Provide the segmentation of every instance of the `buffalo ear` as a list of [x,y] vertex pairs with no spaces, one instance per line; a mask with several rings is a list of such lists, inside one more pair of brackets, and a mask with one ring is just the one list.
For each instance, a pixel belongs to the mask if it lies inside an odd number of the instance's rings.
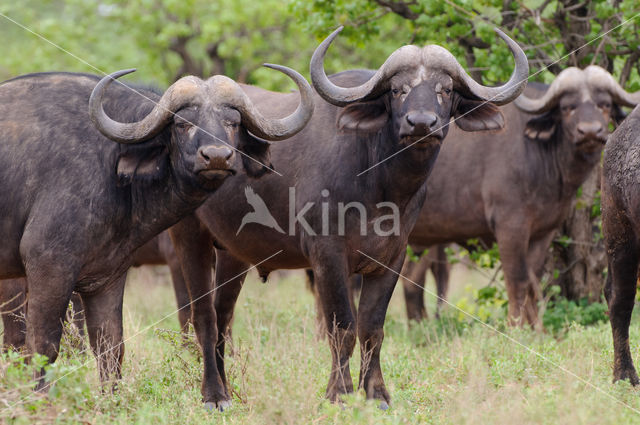
[[526,137],[531,140],[542,142],[549,142],[555,133],[556,127],[556,123],[554,119],[554,114],[551,112],[547,112],[541,116],[532,119],[527,122],[524,132]]
[[116,168],[118,179],[118,185],[123,186],[130,185],[134,178],[146,181],[154,180],[161,177],[166,169],[167,165],[168,155],[166,148],[162,147],[139,149],[133,148],[122,152],[118,158]]
[[624,119],[625,119],[627,115],[622,109],[619,105],[614,103],[612,106],[611,115],[611,120],[612,120],[615,127],[616,127],[621,124]]
[[259,178],[267,172],[274,169],[270,157],[270,148],[271,144],[268,142],[250,135],[244,130],[242,130],[241,139],[238,149],[246,155],[240,154],[242,158],[242,163],[247,175],[253,178]]
[[498,130],[504,128],[504,118],[502,113],[498,107],[492,103],[467,99],[458,95],[458,100],[453,114],[456,125],[460,128],[465,131]]
[[347,106],[343,108],[337,119],[337,127],[341,130],[347,130],[369,132],[375,132],[383,128],[389,119],[389,115],[388,110],[385,104],[382,100],[378,100],[367,102],[358,102]]

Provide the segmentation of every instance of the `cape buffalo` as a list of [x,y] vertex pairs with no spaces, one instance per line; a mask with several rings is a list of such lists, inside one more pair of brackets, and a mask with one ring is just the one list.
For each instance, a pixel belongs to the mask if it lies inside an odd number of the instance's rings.
[[629,327],[635,300],[638,272],[640,237],[640,106],[637,106],[612,135],[605,149],[602,176],[602,224],[608,260],[608,274],[604,292],[609,306],[609,314],[613,337],[614,353],[613,373],[614,381],[627,378],[634,386],[640,383],[638,376],[634,367],[629,344]]
[[[356,330],[345,283],[350,274],[359,273],[364,277],[358,315],[357,330],[364,359],[360,382],[368,397],[380,400],[381,407],[387,407],[390,399],[383,380],[379,357],[383,336],[382,327],[390,297],[402,265],[408,236],[425,198],[427,178],[447,131],[451,116],[458,118],[456,124],[466,131],[502,128],[503,118],[498,108],[487,100],[502,104],[512,101],[524,88],[528,75],[526,56],[514,41],[498,31],[515,57],[516,66],[510,80],[502,87],[484,87],[470,78],[451,53],[439,46],[405,46],[395,51],[377,71],[359,70],[349,71],[327,78],[322,67],[325,52],[340,30],[336,30],[315,50],[310,67],[313,83],[319,96],[310,125],[290,141],[272,147],[271,156],[274,166],[283,176],[270,174],[255,182],[240,176],[222,187],[219,193],[227,202],[208,202],[193,215],[170,229],[189,286],[202,288],[190,297],[209,292],[212,242],[223,249],[216,249],[216,288],[215,309],[207,302],[193,301],[195,331],[203,348],[204,375],[211,374],[220,402],[226,404],[230,399],[224,368],[224,337],[249,264],[254,264],[264,279],[274,269],[312,268],[326,318],[333,361],[326,396],[333,401],[354,389],[348,362],[355,344]],[[292,109],[290,105],[257,88],[250,88],[249,95],[262,108],[275,113]]]
[[608,137],[610,123],[618,124],[623,118],[620,106],[632,106],[640,102],[640,93],[628,94],[608,72],[598,66],[590,66],[585,69],[567,68],[558,75],[550,86],[531,84],[515,102],[502,108],[506,124],[503,130],[469,135],[452,129],[430,177],[427,199],[410,236],[410,242],[425,246],[451,242],[465,243],[469,238],[479,238],[489,246],[496,240],[499,249],[509,301],[509,317],[514,324],[526,322],[535,327],[539,326],[537,305],[540,281],[545,256],[557,228],[567,216],[577,190],[600,159],[602,150]]
[[[73,290],[81,293],[91,346],[96,354],[101,378],[120,377],[124,350],[122,344],[122,300],[125,271],[131,263],[131,253],[154,236],[197,208],[211,192],[219,188],[227,177],[245,170],[248,176],[257,176],[265,171],[262,164],[268,161],[268,143],[259,139],[282,140],[302,130],[313,110],[312,91],[305,79],[292,69],[269,64],[293,79],[300,89],[301,101],[297,110],[284,119],[266,119],[234,81],[224,76],[214,76],[205,81],[190,76],[180,79],[160,95],[151,90],[118,84],[109,87],[115,79],[134,70],[120,71],[103,78],[85,74],[55,73],[30,74],[0,84],[0,239],[0,279],[26,277],[28,282],[28,306],[26,340],[30,352],[44,354],[53,362],[57,356],[62,328],[61,321]],[[36,389],[47,389],[42,370]],[[295,102],[290,94],[282,96]]]

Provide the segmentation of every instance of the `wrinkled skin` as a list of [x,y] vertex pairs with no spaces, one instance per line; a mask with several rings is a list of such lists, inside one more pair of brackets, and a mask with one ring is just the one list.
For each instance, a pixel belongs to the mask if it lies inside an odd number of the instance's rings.
[[640,239],[640,187],[638,183],[640,178],[640,108],[636,107],[626,120],[612,135],[605,149],[602,176],[602,225],[608,260],[608,274],[604,293],[609,307],[609,316],[613,335],[614,355],[613,369],[614,381],[627,379],[636,387],[640,382],[634,367],[629,344],[629,327],[635,299],[639,258],[638,251]]
[[[513,104],[501,107],[506,123],[504,129],[494,132],[466,134],[452,128],[431,175],[427,199],[410,237],[410,242],[424,246],[454,242],[464,245],[469,238],[479,238],[488,246],[497,241],[503,268],[509,301],[509,317],[513,324],[528,324],[536,328],[540,327],[537,304],[540,290],[539,285],[546,253],[557,228],[568,215],[576,191],[599,161],[601,153],[608,136],[608,126],[623,119],[619,108],[608,92],[584,89],[580,92],[566,91],[551,110],[541,115],[533,116],[518,109]],[[531,83],[524,92],[526,96],[533,98],[541,96],[547,86]]]
[[[259,274],[265,277],[275,269],[312,268],[322,304],[332,355],[332,365],[326,396],[331,400],[337,400],[341,394],[353,392],[353,385],[348,362],[358,336],[369,367],[361,371],[360,386],[365,389],[368,398],[379,400],[384,409],[390,400],[380,369],[380,350],[383,338],[382,328],[388,304],[396,282],[396,274],[357,251],[361,251],[394,270],[399,270],[403,262],[408,235],[425,197],[426,181],[449,126],[440,127],[463,108],[480,104],[455,91],[448,76],[435,72],[419,78],[409,70],[395,76],[391,89],[372,101],[354,103],[344,108],[333,106],[317,98],[314,115],[309,125],[291,140],[272,147],[271,154],[272,164],[283,176],[269,174],[254,183],[240,177],[232,184],[223,186],[218,194],[229,202],[219,203],[212,200],[199,209],[192,219],[184,220],[170,230],[189,288],[200,282],[201,290],[190,294],[192,298],[210,290],[211,264],[207,262],[213,242],[222,249],[216,249],[215,309],[199,317],[194,301],[194,324],[203,347],[205,368],[209,362],[216,365],[222,378],[224,392],[228,394],[224,365],[225,336],[228,331],[236,300],[250,264],[257,264]],[[313,235],[303,230],[303,224],[289,222],[289,187],[296,190],[295,209],[298,213],[307,202],[330,202],[328,236]],[[258,224],[248,224],[236,235],[243,217],[252,210],[243,192],[248,185],[265,201],[270,212],[283,229],[295,228],[292,236]],[[390,213],[388,209],[376,210],[375,205],[384,201],[396,203],[401,213],[398,235],[375,236],[372,221]],[[367,206],[367,236],[361,236],[358,214],[347,214],[344,237],[337,234],[337,202],[358,201]],[[495,105],[487,104],[460,120],[460,124],[478,129],[495,125],[501,118]],[[291,106],[256,88],[251,88],[246,91],[262,110],[289,111]],[[363,274],[363,280],[357,322],[351,309],[345,282],[354,273]],[[373,71],[349,71],[333,76],[333,82],[344,87],[360,84],[372,77]],[[305,214],[305,221],[318,233],[323,226],[320,207]],[[398,154],[359,177],[355,175],[394,153]],[[409,143],[434,131],[434,134],[408,149],[398,152]],[[323,189],[330,191],[326,197],[320,193]]]
[[[196,208],[231,175],[244,171],[256,175],[264,171],[253,161],[234,152],[230,147],[236,147],[262,162],[267,160],[266,144],[248,134],[240,123],[242,117],[234,108],[214,103],[215,96],[194,97],[147,139],[125,146],[109,140],[96,129],[88,115],[88,100],[99,78],[90,74],[47,73],[22,76],[0,85],[0,218],[0,238],[0,279],[26,277],[28,284],[28,311],[26,327],[26,344],[30,352],[46,355],[52,363],[58,355],[63,319],[73,290],[81,294],[90,343],[97,360],[102,382],[120,377],[124,348],[122,344],[122,300],[125,272],[131,264],[133,251]],[[107,115],[118,122],[138,122],[154,108],[155,104],[120,84],[115,84],[105,93],[102,103]],[[37,390],[47,390],[43,369],[37,376]],[[137,88],[147,98],[157,102],[161,96],[147,89]]]

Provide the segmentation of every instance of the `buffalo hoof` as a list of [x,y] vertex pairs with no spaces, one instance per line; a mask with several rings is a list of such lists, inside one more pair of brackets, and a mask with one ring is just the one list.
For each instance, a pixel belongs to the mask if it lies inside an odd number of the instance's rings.
[[232,403],[231,400],[222,400],[216,403],[212,402],[206,402],[204,406],[207,411],[212,411],[217,410],[221,412],[223,412],[231,407]]
[[625,369],[616,371],[614,374],[614,378],[613,381],[614,383],[619,380],[627,380],[634,386],[640,385],[640,380],[634,368],[632,367]]
[[378,407],[381,410],[385,411],[389,409],[389,404],[385,401],[380,401],[380,403]]

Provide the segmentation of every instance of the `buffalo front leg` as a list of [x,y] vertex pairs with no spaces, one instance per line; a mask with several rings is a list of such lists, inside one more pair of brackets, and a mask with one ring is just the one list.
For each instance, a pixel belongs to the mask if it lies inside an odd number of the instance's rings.
[[629,327],[636,293],[638,262],[638,244],[630,225],[625,227],[623,218],[617,218],[616,223],[610,218],[603,221],[603,230],[607,231],[608,276],[604,292],[608,302],[614,349],[614,381],[627,379],[634,385],[638,385],[640,381],[634,367],[629,344]]
[[542,329],[537,312],[538,292],[530,286],[539,284],[534,281],[534,273],[528,268],[527,255],[528,239],[521,227],[511,227],[506,229],[499,229],[496,233],[496,237],[504,273],[509,305],[509,321],[511,325],[524,326],[526,322],[535,329]]
[[126,277],[126,272],[96,291],[87,293],[81,293],[82,303],[84,307],[84,313],[90,345],[97,361],[100,379],[104,390],[110,383],[112,390],[116,389],[118,380],[122,378],[122,364],[124,356],[123,331],[123,319],[122,315],[124,290]]
[[[53,272],[49,277],[45,268],[40,269],[34,264],[33,268],[37,271],[32,273],[27,269],[28,292],[27,301],[28,305],[26,330],[26,343],[29,353],[45,355],[52,364],[57,359],[63,327],[63,322],[72,292],[73,280],[53,277]],[[44,381],[45,371],[43,368],[35,373],[36,385],[36,391],[47,392],[50,385]]]
[[216,350],[216,356],[218,370],[224,386],[226,395],[230,401],[231,399],[228,389],[229,387],[225,371],[224,363],[225,347],[226,341],[231,338],[231,326],[236,302],[243,285],[249,265],[237,259],[225,251],[216,250],[215,303],[215,307],[217,318],[217,322],[218,336]]
[[203,371],[202,390],[203,400],[207,409],[217,409],[222,411],[230,406],[231,400],[225,389],[217,367],[215,350],[218,334],[216,312],[214,308],[214,297],[212,279],[213,241],[209,232],[193,214],[170,228],[169,232],[181,265],[182,271],[191,301],[192,321],[201,350],[203,362]]
[[25,278],[18,278],[16,279],[9,279],[0,281],[0,315],[2,319],[4,331],[3,340],[3,351],[12,348],[19,351],[25,347],[26,330],[25,314],[26,308],[26,289],[27,283]]
[[[380,352],[384,336],[383,327],[389,302],[396,284],[398,275],[390,270],[386,270],[382,275],[372,276],[365,276],[359,305],[358,318],[358,335],[361,351],[361,364],[359,386],[365,390],[367,399],[375,399],[380,401],[379,407],[384,410],[389,407],[390,397],[385,385],[380,364]],[[391,266],[391,270],[399,270],[402,263],[402,258],[397,264]]]
[[353,392],[353,383],[349,367],[349,359],[353,352],[356,337],[354,317],[350,306],[347,281],[348,277],[347,268],[340,256],[336,255],[328,258],[323,256],[324,261],[313,268],[317,291],[326,325],[328,340],[332,356],[332,366],[326,393],[326,397],[332,401],[339,401],[340,395]]

